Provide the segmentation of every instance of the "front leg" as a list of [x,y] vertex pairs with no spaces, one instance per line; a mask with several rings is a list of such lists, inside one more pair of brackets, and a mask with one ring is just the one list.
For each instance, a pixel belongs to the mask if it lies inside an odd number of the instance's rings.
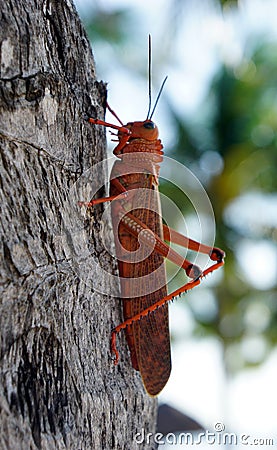
[[119,181],[116,177],[110,181],[110,184],[115,188],[116,188],[119,193],[119,194],[111,196],[101,198],[89,201],[89,202],[80,201],[78,202],[79,206],[85,206],[89,208],[102,203],[109,202],[115,200],[119,200],[126,199],[129,195],[129,193]]

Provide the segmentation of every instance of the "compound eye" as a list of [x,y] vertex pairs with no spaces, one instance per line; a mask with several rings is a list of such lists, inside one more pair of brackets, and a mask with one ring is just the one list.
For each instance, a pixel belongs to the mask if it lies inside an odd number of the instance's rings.
[[155,127],[155,123],[151,121],[148,121],[144,123],[143,126],[144,128],[149,129],[154,129]]

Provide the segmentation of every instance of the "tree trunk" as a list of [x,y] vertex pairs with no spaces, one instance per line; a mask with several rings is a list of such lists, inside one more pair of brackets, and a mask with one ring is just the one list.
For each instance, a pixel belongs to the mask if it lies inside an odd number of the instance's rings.
[[84,114],[103,117],[106,92],[104,84],[96,81],[92,55],[86,36],[70,0],[1,0],[1,171],[1,290],[0,317],[1,335],[0,410],[0,449],[149,449],[156,448],[153,438],[140,444],[135,439],[136,433],[155,432],[156,402],[145,394],[139,375],[131,367],[124,336],[118,339],[121,360],[118,366],[114,367],[109,348],[111,328],[122,320],[120,300],[108,295],[118,288],[116,280],[116,263],[103,240],[113,241],[109,221],[104,226],[101,217],[103,210],[102,206],[86,212],[78,204],[78,200],[87,200],[94,191],[103,186],[106,178],[106,164],[95,165],[106,159],[104,131],[87,123]]

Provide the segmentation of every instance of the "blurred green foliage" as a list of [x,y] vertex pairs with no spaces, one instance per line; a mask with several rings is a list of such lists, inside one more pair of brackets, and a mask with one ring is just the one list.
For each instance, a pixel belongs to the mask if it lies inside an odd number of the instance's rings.
[[[215,286],[210,288],[216,306],[212,315],[207,309],[207,305],[196,309],[193,304],[194,294],[190,294],[191,300],[187,301],[195,320],[195,333],[199,335],[212,334],[222,341],[225,351],[226,370],[230,372],[238,370],[248,365],[261,364],[277,341],[277,305],[276,286],[258,288],[245,274],[240,262],[244,257],[244,244],[268,243],[276,251],[277,231],[269,216],[261,217],[262,212],[255,206],[255,198],[260,198],[266,206],[268,200],[274,200],[277,209],[277,198],[275,194],[277,190],[277,154],[276,150],[277,130],[277,44],[273,42],[263,42],[260,36],[252,37],[251,50],[237,67],[229,67],[223,64],[212,83],[203,107],[205,114],[189,120],[180,115],[174,107],[170,100],[166,97],[168,113],[173,127],[175,140],[172,144],[173,151],[170,155],[193,170],[204,186],[211,200],[215,212],[217,231],[216,245],[225,250],[227,255],[225,267]],[[115,43],[118,49],[127,41],[132,34],[131,7],[125,10],[114,11],[103,11],[95,9],[84,18],[89,35],[93,42],[103,39]],[[161,191],[175,201],[178,206],[182,208],[183,200],[180,192],[170,183],[161,183]],[[237,6],[237,1],[223,0],[219,4],[224,8]],[[253,263],[260,265],[261,269],[266,262],[262,252]],[[240,199],[247,198],[248,193],[252,195],[250,205],[240,204]],[[205,288],[197,293],[202,297],[205,304]],[[217,164],[220,169],[214,170]],[[252,261],[249,261],[250,271]]]
[[129,16],[130,12],[129,9],[122,9],[107,11],[95,7],[90,10],[88,15],[83,18],[84,24],[90,40],[93,42],[100,40],[101,41],[108,41],[114,44],[122,44],[128,37],[128,27],[125,26],[129,21]]
[[[243,346],[245,342],[252,340],[257,346],[256,350],[249,345],[249,356],[246,348],[244,352],[244,362],[249,364],[262,362],[272,345],[276,344],[276,333],[272,332],[276,328],[276,289],[255,289],[249,280],[244,277],[238,261],[242,256],[238,243],[246,240],[254,246],[257,241],[266,240],[276,247],[276,229],[271,228],[270,221],[267,226],[266,214],[257,208],[254,198],[248,208],[256,209],[252,224],[240,227],[240,218],[229,221],[223,216],[230,203],[248,193],[260,193],[265,199],[277,189],[276,173],[277,163],[276,143],[277,121],[277,90],[276,86],[277,68],[276,56],[277,45],[270,43],[261,45],[257,40],[256,48],[250,58],[233,70],[223,67],[211,89],[217,106],[212,124],[218,150],[224,159],[224,169],[220,176],[213,179],[208,190],[216,214],[219,236],[228,255],[225,272],[224,282],[218,288],[219,298],[224,298],[220,303],[220,312],[215,329],[221,334],[227,349],[232,348],[234,353],[228,352],[231,357],[230,366],[236,366],[236,359],[241,348],[234,344],[238,342]],[[230,324],[222,327],[228,320],[228,316],[235,325],[230,337]],[[261,253],[257,261],[253,261],[253,265],[258,262],[261,267],[266,263]],[[264,214],[263,227],[259,226],[260,214]],[[259,356],[258,345],[264,346]],[[248,319],[252,312],[255,322]],[[241,208],[241,214],[245,213]],[[249,262],[250,269],[252,261]]]
[[[256,365],[264,361],[277,339],[277,304],[276,287],[256,289],[244,274],[239,262],[243,257],[243,246],[244,240],[253,245],[265,241],[271,244],[276,256],[276,245],[277,235],[276,228],[266,216],[255,204],[255,195],[275,200],[275,210],[277,211],[277,180],[277,147],[277,43],[261,43],[258,39],[252,55],[235,68],[222,65],[211,86],[205,105],[210,104],[209,112],[204,121],[202,117],[187,121],[177,113],[172,106],[168,105],[176,138],[174,145],[174,157],[189,167],[193,166],[196,173],[204,185],[212,203],[215,214],[217,230],[216,244],[226,251],[227,255],[223,278],[213,289],[217,304],[217,313],[213,316],[194,309],[193,300],[188,302],[198,325],[195,329],[196,333],[202,335],[207,333],[217,336],[222,340],[225,350],[227,371],[235,371],[247,365]],[[241,224],[240,217],[233,216],[230,221],[226,212],[231,204],[246,195],[253,193],[252,203],[248,207],[254,211],[252,222]],[[201,168],[202,157],[212,149],[222,159],[224,168],[221,173],[207,178]],[[263,254],[259,254],[258,261],[249,261],[250,266],[258,263],[262,267],[266,263]],[[175,199],[177,204],[181,204],[177,190],[171,197]],[[162,185],[162,192],[169,194],[167,185]],[[244,214],[243,205],[236,212]]]
[[233,7],[238,5],[238,1],[236,0],[220,0],[220,3],[222,7]]

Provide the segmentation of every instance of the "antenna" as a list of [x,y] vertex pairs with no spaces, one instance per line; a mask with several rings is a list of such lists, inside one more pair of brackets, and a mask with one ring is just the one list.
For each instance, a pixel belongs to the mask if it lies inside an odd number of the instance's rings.
[[151,108],[151,86],[152,82],[151,77],[151,67],[152,63],[151,56],[152,51],[151,46],[151,36],[149,33],[148,42],[148,87],[149,103],[147,115],[146,120],[150,117],[149,116]]
[[149,103],[147,115],[146,120],[151,120],[154,113],[159,100],[164,87],[166,81],[168,77],[167,75],[165,78],[162,84],[158,94],[151,114],[150,115],[151,108],[152,98],[151,100],[152,88],[152,81],[151,77],[152,67],[152,51],[151,40],[151,36],[149,33],[148,46],[148,85]]
[[[151,120],[154,113],[160,97],[163,90],[165,84],[167,80],[168,76],[166,76],[165,79],[164,79],[158,94],[156,100],[151,114],[149,118]],[[148,119],[148,116],[147,117]]]

